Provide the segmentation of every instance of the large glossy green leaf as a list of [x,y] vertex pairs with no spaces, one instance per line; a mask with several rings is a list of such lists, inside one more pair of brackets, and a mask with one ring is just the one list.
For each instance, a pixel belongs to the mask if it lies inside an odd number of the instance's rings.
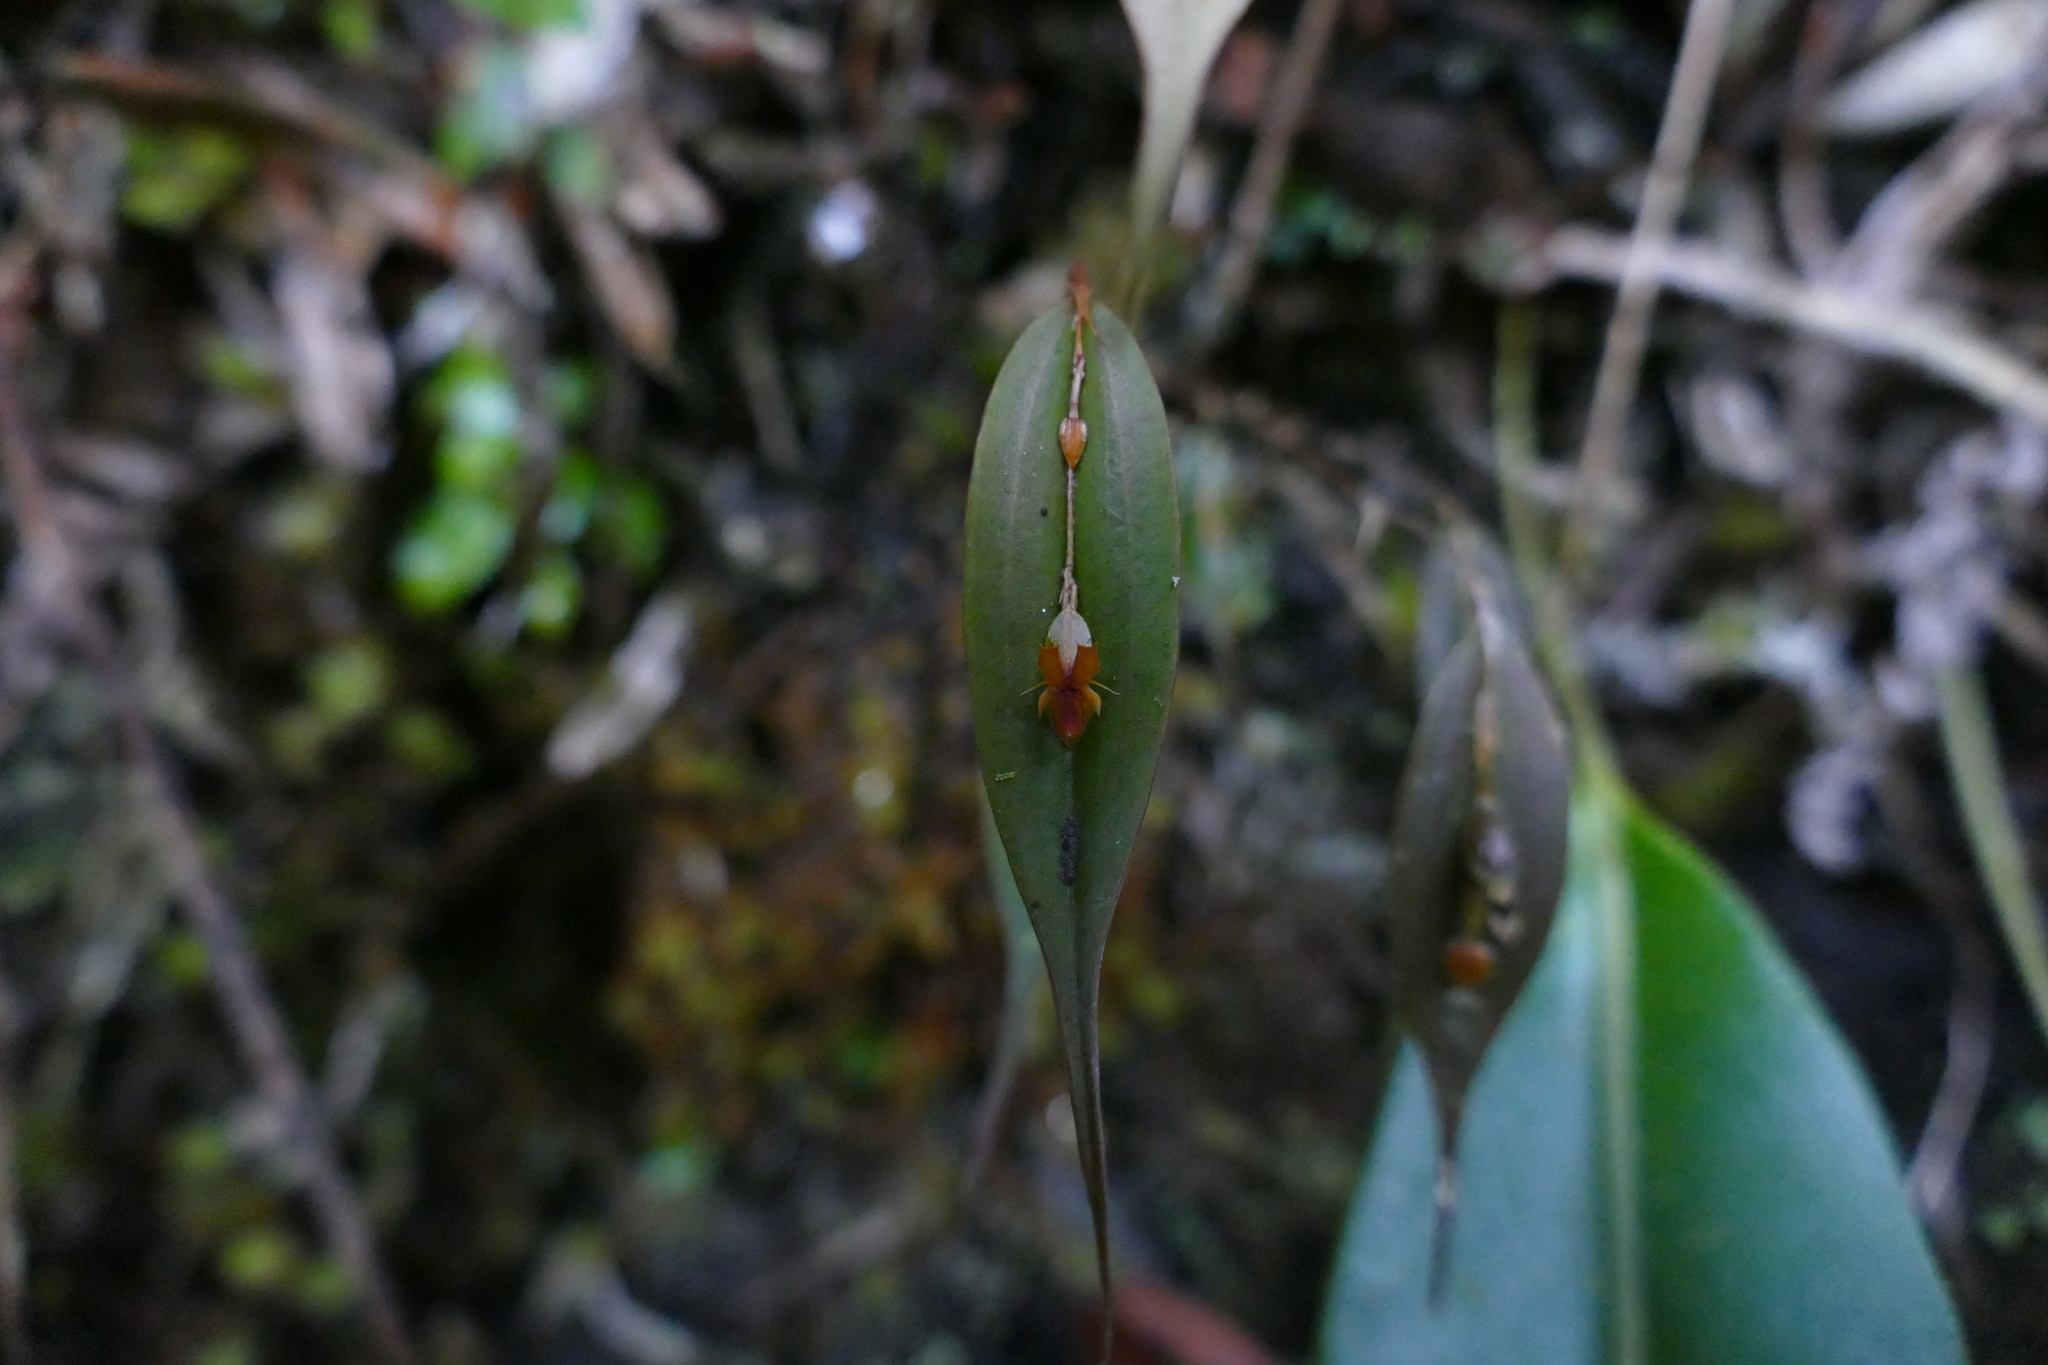
[[[1860,1072],[1820,1007],[1745,899],[1707,860],[1608,783],[1585,783],[1574,805],[1572,869],[1549,949],[1478,1074],[1460,1142],[1461,1198],[1445,1302],[1432,1308],[1427,1291],[1435,1121],[1416,1051],[1404,1046],[1342,1245],[1324,1322],[1323,1358],[1332,1365],[1522,1362],[1551,1365],[1646,1359],[1661,1365],[1960,1365],[1964,1355],[1954,1316],[1905,1198],[1890,1139]],[[1633,1061],[1618,1097],[1605,1079],[1613,1030],[1604,1023],[1604,972],[1634,949]],[[1613,1177],[1616,1142],[1641,1154],[1632,1176]],[[1641,1257],[1641,1276],[1615,1273],[1620,1258]]]
[[1164,410],[1135,338],[1099,303],[1086,335],[1087,367],[1080,408],[1090,434],[1077,471],[1074,567],[1081,607],[1100,653],[1104,707],[1073,746],[1064,745],[1037,709],[1038,656],[1058,606],[1065,549],[1065,476],[1057,434],[1068,407],[1074,314],[1064,307],[1036,321],[1015,344],[990,394],[976,448],[969,494],[963,614],[978,754],[996,824],[1048,966],[1070,1074],[1074,1114],[1101,1242],[1104,1170],[1097,1063],[1097,986],[1110,920],[1149,793],[1165,722],[1178,648],[1179,521]]

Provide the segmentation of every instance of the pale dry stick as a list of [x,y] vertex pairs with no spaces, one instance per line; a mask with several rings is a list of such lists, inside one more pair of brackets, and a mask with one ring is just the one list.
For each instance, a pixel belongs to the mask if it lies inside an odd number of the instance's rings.
[[288,1150],[302,1170],[307,1196],[325,1239],[356,1285],[377,1354],[390,1362],[410,1361],[411,1348],[366,1217],[325,1128],[324,1117],[292,1051],[289,1036],[237,916],[206,864],[198,833],[171,783],[168,764],[118,648],[113,627],[84,597],[61,526],[55,518],[18,383],[18,363],[27,346],[26,309],[33,276],[29,261],[14,257],[0,281],[0,477],[15,515],[23,571],[50,619],[50,630],[99,665],[111,697],[148,832],[173,885],[174,895],[207,951],[209,973],[222,1012],[264,1098],[285,1119]]
[[1568,581],[1582,574],[1591,558],[1601,510],[1600,501],[1619,474],[1623,438],[1645,348],[1659,280],[1652,263],[1676,227],[1720,66],[1734,0],[1692,0],[1682,33],[1680,48],[1606,334],[1577,469],[1577,484],[1562,547],[1562,570]]
[[1943,247],[2013,178],[2018,162],[2017,145],[2035,123],[2048,99],[2048,38],[2034,53],[2034,67],[2026,77],[1979,101],[1931,147],[1894,176],[1867,209],[1824,277],[1830,283],[1893,299],[1916,295]]
[[1213,347],[1233,321],[1253,282],[1273,215],[1274,204],[1286,174],[1296,136],[1309,107],[1342,6],[1342,0],[1305,0],[1260,116],[1252,151],[1230,214],[1227,235],[1206,286],[1189,298],[1189,327],[1193,348],[1200,353]]
[[[1935,145],[1894,177],[1869,208],[1827,274],[1830,280],[1876,304],[1916,295],[1944,245],[2010,181],[2016,169],[2016,144],[2037,121],[2048,96],[2048,38],[2037,39],[2020,79],[1978,101]],[[2048,941],[2002,777],[1979,665],[1957,664],[1936,670],[1940,738],[1976,866],[2039,1024],[2048,1034]],[[1988,951],[1967,915],[1948,912],[1957,961],[1947,1056],[1935,1104],[1913,1155],[1908,1184],[1925,1215],[1953,1250],[1966,1244],[1957,1202],[1956,1173],[1982,1097],[1989,1064],[1988,1017],[1993,989],[1983,986]],[[2006,633],[2023,608],[2010,596],[1992,621]]]
[[[2016,168],[2015,142],[2025,136],[2048,93],[2045,47],[2034,54],[2030,74],[1979,99],[1937,142],[1893,176],[1844,240],[1831,223],[1803,231],[1791,200],[1782,201],[1787,239],[1803,274],[1813,283],[1855,293],[1871,306],[1911,300],[1919,291],[1944,245],[2010,180]],[[1846,437],[1847,412],[1861,381],[1860,368],[1847,356],[1810,340],[1792,348],[1783,362],[1787,430],[1803,455],[1787,497],[1814,539],[1820,564],[1846,564],[1856,556],[1837,511],[1844,473],[1855,459],[1854,443]],[[1815,10],[1847,26],[1837,41],[1849,42],[1848,29],[1862,30],[1869,15],[1857,16],[1858,0],[1845,0]],[[1824,197],[1825,170],[1819,160],[1818,131],[1809,130],[1810,175]],[[1816,52],[1817,72],[1832,70],[1833,58]],[[1788,140],[1786,173],[1794,152]],[[1827,214],[1823,203],[1808,216]],[[1799,117],[1795,90],[1793,118]]]
[[[1682,242],[1664,245],[1649,257],[1648,266],[1659,285],[1722,306],[1732,312],[1823,336],[1862,354],[1908,363],[1943,379],[1995,409],[2006,410],[2048,426],[2048,377],[1992,340],[1975,332],[1946,312],[1920,304],[1874,302],[1843,288],[1805,283],[1778,269],[1710,247]],[[1585,227],[1558,228],[1541,246],[1534,262],[1553,276],[1613,283],[1621,278],[1630,247],[1620,236]]]
[[1814,0],[1807,13],[1793,65],[1780,146],[1776,194],[1787,247],[1802,275],[1820,277],[1841,248],[1841,236],[1830,204],[1830,186],[1823,154],[1825,137],[1817,119],[1828,87],[1853,37],[1865,27],[1872,0]]
[[729,323],[729,337],[734,363],[754,427],[758,451],[764,464],[779,474],[798,473],[804,462],[803,438],[795,416],[773,334],[767,297],[757,281],[743,284],[733,303]]

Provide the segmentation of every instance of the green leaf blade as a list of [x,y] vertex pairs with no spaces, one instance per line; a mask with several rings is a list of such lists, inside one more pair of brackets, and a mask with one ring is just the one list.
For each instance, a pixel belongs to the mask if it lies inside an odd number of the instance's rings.
[[1086,939],[1095,942],[1096,965],[1147,802],[1164,733],[1178,656],[1180,551],[1177,495],[1163,404],[1136,340],[1108,308],[1097,305],[1090,365],[1100,382],[1083,386],[1082,413],[1092,435],[1077,478],[1076,575],[1082,591],[1082,606],[1101,650],[1105,708],[1074,751],[1075,797],[1083,833],[1074,899]]
[[1564,897],[1544,955],[1482,1064],[1463,1117],[1459,1164],[1460,1198],[1442,1304],[1431,1308],[1429,1286],[1439,1132],[1434,1092],[1415,1044],[1404,1041],[1339,1253],[1326,1309],[1320,1357],[1327,1365],[1475,1365],[1510,1360],[1542,1365],[1595,1365],[1604,1358],[1596,1014],[1598,979],[1596,908],[1575,886]]
[[1859,1365],[1960,1365],[1965,1357],[1955,1318],[1904,1194],[1888,1132],[1853,1057],[1755,910],[1711,863],[1619,791],[1589,780],[1573,802],[1571,872],[1548,950],[1476,1077],[1459,1146],[1460,1204],[1445,1303],[1433,1310],[1426,1296],[1431,1164],[1436,1127],[1418,1059],[1411,1045],[1389,1090],[1333,1278],[1321,1351],[1328,1365],[1506,1360],[1591,1365],[1613,1359],[1618,1287],[1609,1263],[1619,1202],[1608,1185],[1609,1117],[1602,1096],[1602,883],[1619,876],[1637,942],[1636,1110],[1641,1122],[1640,1239],[1648,1264],[1641,1304],[1656,1365]]
[[1758,1361],[1843,1362],[1883,1360],[1889,1365],[1947,1365],[1964,1359],[1958,1328],[1927,1247],[1904,1199],[1896,1159],[1880,1111],[1848,1049],[1757,913],[1723,875],[1667,827],[1634,811],[1623,827],[1639,908],[1644,1212],[1654,1358],[1662,1365]]
[[1052,618],[1064,553],[1064,474],[1056,437],[1058,415],[1065,407],[1066,364],[1062,341],[1071,325],[1057,310],[1036,321],[1015,344],[988,398],[969,488],[963,613],[977,749],[998,829],[1039,934],[1056,985],[1074,980],[1073,934],[1047,934],[1045,924],[1072,920],[1074,890],[1058,879],[1060,817],[1072,804],[1072,757],[1036,711],[1037,653]]
[[1038,657],[1058,606],[1065,553],[1066,471],[1056,436],[1068,405],[1074,314],[1063,308],[1037,320],[1012,348],[986,405],[970,483],[963,615],[978,754],[998,831],[1046,960],[1068,1065],[1075,1122],[1106,1269],[1104,1161],[1097,1053],[1099,977],[1110,921],[1146,803],[1164,730],[1178,650],[1179,516],[1163,405],[1135,338],[1110,310],[1098,304],[1086,335],[1087,365],[1080,410],[1090,432],[1075,484],[1075,579],[1101,662],[1102,709],[1070,749],[1037,712]]

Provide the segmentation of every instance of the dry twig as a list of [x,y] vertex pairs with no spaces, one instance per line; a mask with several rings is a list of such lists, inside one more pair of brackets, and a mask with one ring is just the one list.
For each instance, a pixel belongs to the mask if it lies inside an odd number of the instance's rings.
[[369,1329],[380,1356],[395,1361],[411,1360],[411,1349],[393,1291],[379,1257],[372,1228],[328,1134],[326,1116],[295,1055],[282,1016],[268,990],[240,920],[207,863],[193,817],[176,790],[167,759],[126,678],[114,680],[124,745],[129,753],[138,806],[145,814],[149,835],[171,881],[174,896],[205,949],[216,998],[263,1097],[281,1122],[284,1144],[293,1157],[324,1238],[357,1287]]
[[43,618],[33,625],[87,657],[104,675],[151,840],[172,884],[175,897],[207,951],[209,974],[228,1026],[265,1099],[281,1118],[288,1145],[323,1236],[356,1285],[377,1354],[390,1361],[410,1361],[411,1349],[393,1292],[376,1250],[373,1232],[327,1131],[323,1114],[292,1050],[288,1032],[234,909],[207,864],[193,818],[178,796],[168,763],[116,640],[114,626],[87,600],[73,555],[55,515],[17,379],[29,340],[28,307],[34,276],[33,250],[11,252],[0,277],[0,473],[14,515],[20,549],[14,570],[26,611]]
[[[2037,424],[2048,424],[2048,376],[1947,313],[1922,304],[1878,302],[1837,287],[1804,283],[1776,268],[1691,242],[1665,245],[1646,258],[1659,285],[1723,306],[1733,312],[1816,334],[1867,355],[1909,363],[1951,383],[1997,410],[2008,410]],[[1539,250],[1537,263],[1554,277],[1616,282],[1622,277],[1630,247],[1625,239],[1596,229],[1568,226],[1553,233]]]
[[1272,219],[1274,203],[1286,173],[1296,135],[1310,103],[1341,8],[1341,0],[1305,0],[1261,115],[1250,159],[1231,211],[1227,234],[1206,287],[1195,292],[1189,300],[1189,329],[1196,352],[1212,348],[1233,321],[1253,281]]
[[1676,226],[1722,57],[1733,0],[1693,0],[1687,15],[1680,48],[1637,217],[1619,275],[1617,296],[1607,330],[1578,467],[1576,493],[1563,544],[1563,569],[1568,576],[1582,569],[1592,552],[1602,499],[1618,474],[1623,437],[1645,346],[1659,279],[1653,263]]

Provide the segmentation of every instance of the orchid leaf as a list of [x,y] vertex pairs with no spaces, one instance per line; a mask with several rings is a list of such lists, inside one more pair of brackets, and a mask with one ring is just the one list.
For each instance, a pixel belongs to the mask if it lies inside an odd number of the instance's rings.
[[[1889,1132],[1854,1058],[1749,901],[1705,857],[1637,805],[1611,776],[1582,782],[1572,815],[1572,862],[1557,921],[1542,960],[1479,1071],[1461,1127],[1459,1216],[1443,1302],[1433,1307],[1428,1291],[1436,1119],[1419,1052],[1407,1046],[1388,1092],[1329,1292],[1321,1355],[1327,1364],[1524,1361],[1571,1365],[1654,1360],[1660,1365],[1853,1365],[1962,1365],[1964,1346],[1937,1270],[1907,1203]],[[1634,1044],[1617,1104],[1606,1074],[1614,1037],[1604,992],[1633,959],[1625,1027]],[[1614,1152],[1634,1153],[1617,1179]],[[1616,1269],[1639,1258],[1638,1276]]]
[[[1036,321],[1013,346],[988,400],[975,453],[968,503],[964,622],[978,754],[997,830],[1048,967],[1070,1079],[1072,1104],[1107,1289],[1106,1177],[1097,1053],[1098,985],[1110,920],[1149,795],[1172,686],[1178,646],[1179,516],[1163,405],[1136,340],[1113,313],[1097,304],[1081,329],[1085,373],[1074,403],[1076,310],[1062,307]],[[1074,712],[1080,731],[1063,739],[1038,687],[1066,590],[1068,464],[1061,447],[1061,428],[1075,415],[1086,425],[1085,447],[1073,468],[1072,581],[1091,660],[1099,656],[1100,713]],[[1077,706],[1087,686],[1076,685],[1063,698]]]

